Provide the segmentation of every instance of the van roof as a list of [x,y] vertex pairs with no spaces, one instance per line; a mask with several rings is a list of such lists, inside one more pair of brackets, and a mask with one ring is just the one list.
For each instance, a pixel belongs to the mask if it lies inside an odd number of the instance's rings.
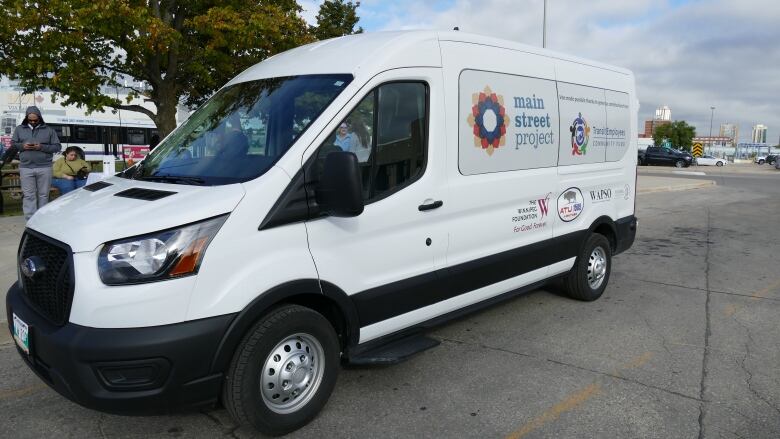
[[511,41],[457,31],[414,30],[378,32],[350,35],[321,41],[298,47],[271,57],[249,68],[232,80],[229,84],[264,78],[308,74],[351,73],[357,78],[364,74],[373,76],[377,72],[404,67],[441,67],[440,41],[448,41],[496,47],[544,56],[599,68],[631,76],[630,70]]

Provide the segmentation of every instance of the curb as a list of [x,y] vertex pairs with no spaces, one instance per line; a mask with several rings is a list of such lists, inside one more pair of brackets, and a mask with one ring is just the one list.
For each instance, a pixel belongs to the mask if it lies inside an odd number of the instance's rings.
[[705,181],[701,181],[694,183],[681,184],[658,186],[647,188],[642,189],[638,189],[637,194],[643,194],[663,192],[669,192],[690,190],[706,188],[716,186],[716,182],[711,180],[707,180]]

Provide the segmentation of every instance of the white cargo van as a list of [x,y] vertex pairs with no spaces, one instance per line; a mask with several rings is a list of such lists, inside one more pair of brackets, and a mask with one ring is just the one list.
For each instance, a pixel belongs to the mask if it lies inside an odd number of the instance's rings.
[[357,35],[319,42],[279,54],[241,73],[167,137],[145,161],[128,171],[69,194],[44,207],[29,221],[19,248],[19,279],[7,294],[8,321],[23,359],[48,385],[79,404],[109,413],[154,412],[221,400],[235,418],[268,434],[281,434],[303,426],[323,407],[333,388],[340,364],[393,364],[436,343],[420,335],[421,330],[561,277],[572,298],[595,301],[608,285],[613,256],[631,247],[635,234],[637,100],[633,75],[627,70],[506,41],[454,32],[421,31]]

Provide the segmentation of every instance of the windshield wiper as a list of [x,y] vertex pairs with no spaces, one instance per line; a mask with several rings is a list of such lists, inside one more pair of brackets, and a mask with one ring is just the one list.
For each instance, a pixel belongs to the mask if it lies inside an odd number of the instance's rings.
[[202,178],[196,177],[187,176],[165,175],[152,175],[148,176],[143,176],[137,179],[147,181],[154,181],[174,183],[182,183],[194,185],[204,185],[207,183]]

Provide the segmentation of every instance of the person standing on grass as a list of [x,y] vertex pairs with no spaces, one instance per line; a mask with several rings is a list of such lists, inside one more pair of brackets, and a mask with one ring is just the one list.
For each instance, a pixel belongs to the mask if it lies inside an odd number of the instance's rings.
[[47,203],[52,179],[52,155],[61,151],[61,144],[55,131],[44,123],[40,110],[35,106],[29,106],[25,113],[25,117],[20,126],[16,127],[12,139],[12,146],[19,150],[21,187],[23,194],[23,212],[26,220],[30,219],[36,211]]

